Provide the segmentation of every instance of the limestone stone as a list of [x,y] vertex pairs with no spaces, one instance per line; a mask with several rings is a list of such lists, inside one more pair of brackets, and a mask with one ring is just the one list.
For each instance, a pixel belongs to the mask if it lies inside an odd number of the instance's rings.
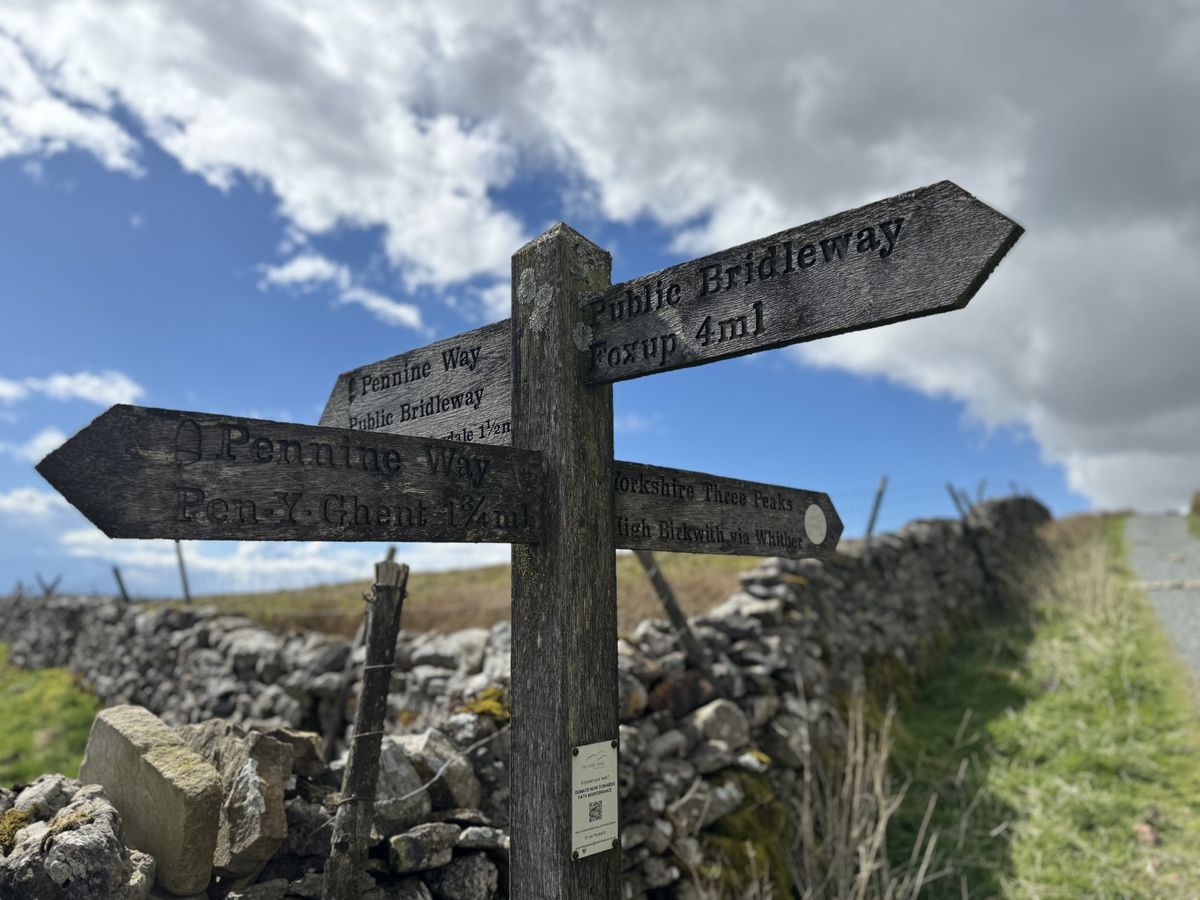
[[145,708],[134,706],[117,706],[102,711],[94,721],[80,772],[82,781],[101,785],[114,807],[121,813],[126,841],[132,847],[152,855],[156,862],[156,883],[178,895],[196,894],[206,889],[210,879],[218,829],[221,794],[220,778],[214,767],[184,743],[178,735]]
[[426,885],[416,877],[409,877],[396,882],[385,883],[378,888],[378,898],[364,896],[363,900],[433,900],[433,896]]
[[721,740],[706,740],[698,745],[692,752],[689,758],[698,773],[704,775],[714,772],[733,764],[734,757],[727,743]]
[[25,811],[36,820],[45,820],[50,818],[70,802],[82,786],[78,780],[68,778],[60,774],[49,774],[41,776],[17,795],[12,805],[14,809]]
[[458,807],[479,808],[482,798],[482,788],[470,761],[462,756],[450,740],[438,730],[431,728],[420,734],[398,736],[396,740],[423,781],[429,781],[437,777],[429,789],[434,807],[440,809]]
[[509,836],[502,829],[485,826],[471,826],[463,829],[456,841],[456,849],[472,849],[502,851],[507,851],[510,846]]
[[483,853],[474,853],[457,857],[444,867],[433,873],[429,878],[429,883],[438,897],[447,900],[490,900],[494,897],[498,887],[499,873],[494,863]]
[[374,828],[381,837],[390,837],[417,823],[422,822],[432,809],[432,802],[429,791],[421,787],[431,774],[423,778],[409,759],[403,742],[397,737],[385,736],[381,743],[379,771],[376,793]]
[[724,699],[719,699],[711,702],[692,713],[689,719],[699,733],[706,739],[723,741],[729,748],[736,750],[749,743],[750,729],[747,717],[735,703]]
[[220,775],[223,790],[218,837],[213,860],[214,866],[221,875],[243,881],[253,878],[286,840],[288,833],[283,791],[291,773],[293,754],[291,745],[256,731],[247,731],[234,723],[217,719],[181,728],[180,734],[188,745],[212,764]]
[[288,744],[292,750],[292,769],[296,774],[310,778],[319,778],[324,772],[326,767],[323,755],[323,743],[320,735],[314,732],[297,730],[289,728],[272,728],[264,732],[268,737]]
[[121,816],[109,802],[98,796],[85,794],[82,798],[66,804],[48,821],[34,823],[18,834],[19,839],[9,856],[0,863],[0,896],[8,900],[142,900],[149,889],[144,861],[139,858],[137,868],[123,842]]
[[389,859],[391,870],[400,874],[440,867],[450,862],[453,848],[461,830],[458,826],[447,823],[426,823],[389,838]]
[[297,856],[328,856],[330,852],[333,817],[330,811],[322,804],[311,802],[297,796],[285,800],[285,812],[287,823],[286,851]]

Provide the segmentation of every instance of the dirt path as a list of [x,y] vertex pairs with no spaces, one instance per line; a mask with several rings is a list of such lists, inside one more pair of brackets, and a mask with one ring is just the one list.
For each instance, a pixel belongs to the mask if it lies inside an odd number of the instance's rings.
[[1167,633],[1195,675],[1200,676],[1200,542],[1189,531],[1187,519],[1181,516],[1138,516],[1127,519],[1126,538],[1129,548],[1129,562],[1141,586],[1151,600]]

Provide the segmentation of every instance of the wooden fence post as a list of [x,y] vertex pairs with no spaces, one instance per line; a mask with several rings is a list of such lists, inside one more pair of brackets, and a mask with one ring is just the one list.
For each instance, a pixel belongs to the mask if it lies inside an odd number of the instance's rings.
[[39,573],[35,573],[36,580],[43,593],[43,599],[47,601],[53,599],[62,578],[61,574],[57,576],[47,584]]
[[611,387],[584,385],[580,350],[590,341],[579,295],[608,287],[612,260],[609,254],[561,223],[520,249],[513,257],[513,357],[512,423],[513,447],[541,450],[545,468],[541,491],[544,529],[541,543],[512,547],[512,839],[509,896],[523,900],[617,900],[620,894],[621,855],[612,848],[572,859],[572,747],[605,741],[616,745],[618,721],[613,473],[613,429]]
[[113,565],[112,569],[115,580],[119,590],[120,596],[125,604],[129,604],[131,601],[119,569],[118,565]]
[[368,644],[361,692],[339,803],[334,821],[330,856],[324,871],[322,900],[359,900],[365,868],[368,835],[374,811],[382,739],[400,619],[408,575],[408,567],[386,560],[377,564],[374,589],[368,612]]
[[969,523],[970,503],[969,498],[965,491],[959,491],[948,481],[946,487],[960,516],[964,537],[975,555],[983,580],[986,605],[991,612],[1000,611],[1001,602],[996,579],[989,565],[975,528]]
[[710,658],[704,647],[700,644],[691,630],[689,622],[679,606],[672,589],[659,568],[653,551],[645,550],[633,550],[634,554],[645,570],[674,629],[692,667],[702,672],[711,679]]
[[888,479],[887,475],[883,475],[877,487],[865,534],[865,544],[869,547],[872,539],[873,533],[882,501],[888,485]]
[[[349,651],[341,674],[337,693],[332,700],[325,700],[320,704],[319,717],[323,738],[323,754],[326,761],[331,761],[335,755],[338,741],[341,737],[345,726],[345,712],[352,689],[354,670],[354,657],[356,650],[366,642],[370,606],[368,606],[350,642]],[[397,548],[393,545],[388,547],[385,558],[386,563],[394,563]]]
[[175,547],[182,587],[183,596],[187,605],[192,605],[192,599],[180,541],[175,539]]

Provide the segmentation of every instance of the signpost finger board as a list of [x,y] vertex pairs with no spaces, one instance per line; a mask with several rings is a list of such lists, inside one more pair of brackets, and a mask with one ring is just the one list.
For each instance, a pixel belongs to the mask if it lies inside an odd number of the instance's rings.
[[262,540],[531,542],[540,539],[540,455],[522,450],[190,412],[119,405],[108,410],[38,464],[38,472],[109,537],[202,540]]

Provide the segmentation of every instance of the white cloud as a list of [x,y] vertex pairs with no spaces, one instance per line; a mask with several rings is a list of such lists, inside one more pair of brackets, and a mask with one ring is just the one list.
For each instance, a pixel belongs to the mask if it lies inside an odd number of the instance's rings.
[[510,317],[512,305],[511,282],[504,281],[478,290],[477,294],[483,314],[488,322]]
[[358,305],[372,313],[376,318],[386,324],[406,327],[419,330],[423,327],[419,308],[412,304],[402,303],[365,288],[355,286],[341,292],[338,298],[338,304]]
[[[1194,488],[1200,461],[1195,388],[1200,382],[1200,354],[1185,339],[1195,334],[1195,248],[1200,228],[1200,13],[1194,0],[1092,3],[1087,10],[1026,0],[973,4],[863,2],[854,8],[711,2],[700,15],[686,2],[541,3],[246,4],[235,22],[214,6],[130,0],[118,7],[68,0],[53,4],[8,2],[0,26],[13,37],[0,53],[0,156],[83,148],[114,169],[136,172],[138,147],[112,112],[118,102],[164,151],[220,189],[243,178],[274,191],[285,223],[287,252],[305,254],[306,236],[344,226],[380,229],[384,249],[409,287],[471,284],[489,315],[504,315],[509,261],[525,231],[498,199],[519,171],[562,173],[574,207],[615,220],[664,225],[680,253],[708,250],[948,177],[1023,223],[1029,231],[968,310],[796,350],[809,363],[878,375],[963,402],[972,417],[988,425],[1015,424],[1036,437],[1047,459],[1065,465],[1070,483],[1098,503],[1160,505]],[[364,293],[355,301],[401,324],[414,315]],[[645,35],[670,35],[650,48]]]
[[30,521],[47,519],[57,511],[68,508],[66,501],[56,493],[27,487],[0,493],[0,514],[11,524],[21,524]]
[[423,330],[420,308],[413,304],[403,303],[354,283],[348,267],[315,253],[305,252],[280,265],[263,267],[263,277],[260,283],[260,290],[272,286],[290,287],[307,293],[322,287],[333,287],[338,305],[356,305],[365,309],[385,324]]
[[5,39],[2,68],[8,105],[0,112],[19,117],[0,130],[0,155],[82,148],[117,170],[136,171],[136,145],[111,113],[117,101],[164,151],[216,187],[227,190],[241,177],[273,190],[285,218],[306,233],[326,233],[342,225],[384,228],[384,248],[410,286],[441,285],[481,275],[507,275],[509,256],[526,236],[516,218],[496,205],[489,192],[512,179],[513,150],[495,121],[432,108],[436,86],[429,76],[448,64],[442,32],[419,4],[379,7],[307,4],[253,4],[240,7],[236,20],[205,4],[166,7],[150,0],[133,1],[116,8],[79,0],[8,3],[0,25],[14,40]]
[[[109,168],[133,174],[139,174],[136,143],[111,116],[111,98],[102,94],[92,95],[93,103],[86,105],[59,96],[53,73],[38,71],[20,45],[0,30],[0,157],[21,154],[36,154],[50,155],[78,147],[92,152]],[[40,182],[40,171],[27,169],[27,174]]]
[[[195,591],[249,590],[368,578],[383,552],[375,545],[314,542],[279,543],[247,542],[230,545],[184,542],[185,562]],[[158,574],[175,572],[177,563],[172,540],[111,540],[93,527],[65,531],[59,542],[70,556],[115,562],[144,583]],[[408,544],[399,546],[398,558],[416,570],[430,571],[506,562],[510,558],[508,545],[440,544]]]
[[135,402],[144,395],[144,389],[130,377],[118,371],[109,370],[100,372],[55,373],[44,378],[30,377],[19,379],[0,378],[0,403],[10,404],[27,399],[34,394],[58,400],[80,400],[106,407],[114,404]]
[[614,428],[615,432],[636,433],[661,429],[662,418],[661,414],[656,413],[649,415],[633,412],[614,415]]
[[294,257],[282,265],[263,267],[263,284],[274,286],[287,286],[305,290],[310,290],[330,282],[343,291],[351,286],[351,277],[347,267],[315,253],[306,253]]
[[38,432],[34,436],[24,443],[18,444],[0,441],[0,451],[6,452],[20,460],[35,463],[39,462],[48,454],[59,447],[67,440],[67,436],[57,428],[47,427]]

